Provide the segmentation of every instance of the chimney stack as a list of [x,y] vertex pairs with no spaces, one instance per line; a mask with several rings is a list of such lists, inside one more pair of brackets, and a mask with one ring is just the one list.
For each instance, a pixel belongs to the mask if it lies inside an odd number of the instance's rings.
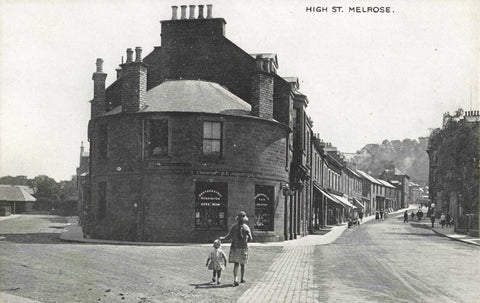
[[198,5],[198,19],[204,19],[204,5]]
[[[225,27],[226,23],[223,18],[212,18],[212,5],[208,4],[205,14],[205,5],[180,5],[179,19],[177,19],[177,7],[172,6],[172,20],[164,20],[160,21],[161,25],[161,32],[162,48],[164,49],[183,48],[190,48],[193,41],[209,39],[210,40],[225,36]],[[198,7],[198,18],[196,12],[196,7]],[[189,12],[187,12],[188,6],[189,8]]]
[[182,20],[186,19],[186,12],[187,6],[185,5],[181,5],[181,18]]
[[96,64],[96,72],[92,74],[92,79],[94,82],[94,96],[91,105],[91,119],[99,116],[105,114],[106,110],[105,109],[105,82],[107,75],[106,73],[103,73],[103,59],[97,57]]
[[189,19],[195,19],[195,5],[189,5],[190,10],[189,11]]
[[267,72],[266,67],[264,64],[269,62],[265,62],[261,55],[256,56],[257,70],[253,75],[251,81],[251,99],[252,113],[257,116],[262,118],[269,119],[273,119],[273,104],[274,82],[274,77],[272,73]]
[[177,16],[178,6],[172,6],[172,20],[177,20]]
[[122,83],[121,96],[122,112],[137,112],[145,104],[147,77],[147,66],[142,61],[142,47],[136,47],[135,50],[136,55],[135,62],[132,61],[133,52],[131,48],[127,49],[127,62],[121,65],[122,69]]

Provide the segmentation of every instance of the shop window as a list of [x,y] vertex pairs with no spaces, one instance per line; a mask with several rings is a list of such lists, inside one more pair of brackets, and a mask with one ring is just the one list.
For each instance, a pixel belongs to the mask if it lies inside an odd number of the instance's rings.
[[201,182],[196,182],[195,201],[195,227],[198,229],[206,229],[225,230],[227,227],[227,216],[228,194],[228,187],[227,183]]
[[99,129],[98,146],[99,157],[102,159],[107,159],[108,157],[108,132],[107,125],[101,125]]
[[98,185],[98,214],[100,220],[106,216],[107,204],[107,189],[106,182],[99,182]]
[[149,157],[159,157],[168,155],[168,120],[150,120],[148,125],[149,129]]
[[255,185],[255,217],[254,228],[259,230],[273,231],[274,215],[273,207],[274,197],[274,186]]
[[203,154],[209,156],[221,156],[222,152],[222,122],[217,122],[205,121],[203,125]]

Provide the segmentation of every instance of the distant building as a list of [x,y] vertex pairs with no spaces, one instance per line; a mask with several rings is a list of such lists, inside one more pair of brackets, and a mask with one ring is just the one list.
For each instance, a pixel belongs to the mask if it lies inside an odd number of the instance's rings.
[[89,205],[87,203],[89,199],[88,197],[89,193],[89,181],[88,177],[90,160],[89,153],[84,150],[83,140],[81,143],[80,151],[79,166],[78,168],[77,166],[75,178],[78,194],[78,212],[79,220],[80,224],[83,224],[85,213],[87,211],[86,207]]
[[27,186],[11,185],[0,185],[0,206],[9,208],[11,214],[17,214],[26,212],[31,211],[35,201],[36,201],[36,198],[32,196],[33,190]]
[[386,169],[380,174],[380,178],[389,182],[397,187],[400,191],[400,208],[407,208],[409,205],[409,194],[410,190],[409,189],[410,177],[406,174],[393,166]]

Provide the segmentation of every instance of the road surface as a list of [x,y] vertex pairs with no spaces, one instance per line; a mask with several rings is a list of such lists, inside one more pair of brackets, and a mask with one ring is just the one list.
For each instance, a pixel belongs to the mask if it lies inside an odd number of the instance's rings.
[[334,243],[326,246],[317,246],[313,258],[316,284],[320,291],[319,302],[461,302],[480,302],[479,247],[462,243],[437,235],[425,226],[417,222],[403,223],[403,215],[378,222],[373,221],[345,231]]

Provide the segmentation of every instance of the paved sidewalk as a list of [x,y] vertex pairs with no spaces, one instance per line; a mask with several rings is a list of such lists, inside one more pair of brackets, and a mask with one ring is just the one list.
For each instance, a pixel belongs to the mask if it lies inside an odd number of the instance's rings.
[[[211,246],[211,244],[185,243],[163,243],[141,242],[133,242],[113,240],[89,239],[83,237],[83,233],[77,221],[75,221],[66,226],[60,235],[60,239],[64,241],[82,243],[102,244],[121,245],[152,246],[180,246],[203,245]],[[329,231],[323,235],[316,235],[316,234],[304,236],[294,240],[279,242],[268,242],[264,243],[256,242],[249,243],[249,246],[294,246],[317,245],[323,245],[328,244],[336,240],[347,228],[347,223],[339,225],[331,226],[328,227]],[[363,223],[375,218],[371,216],[363,219]],[[224,243],[223,246],[229,246],[229,243]]]
[[480,238],[467,235],[455,232],[453,227],[446,227],[442,228],[437,218],[435,222],[434,227],[435,228],[431,228],[431,222],[429,217],[428,217],[420,221],[413,220],[415,221],[408,221],[412,224],[421,224],[430,229],[437,234],[447,237],[451,239],[469,244],[480,246]]

